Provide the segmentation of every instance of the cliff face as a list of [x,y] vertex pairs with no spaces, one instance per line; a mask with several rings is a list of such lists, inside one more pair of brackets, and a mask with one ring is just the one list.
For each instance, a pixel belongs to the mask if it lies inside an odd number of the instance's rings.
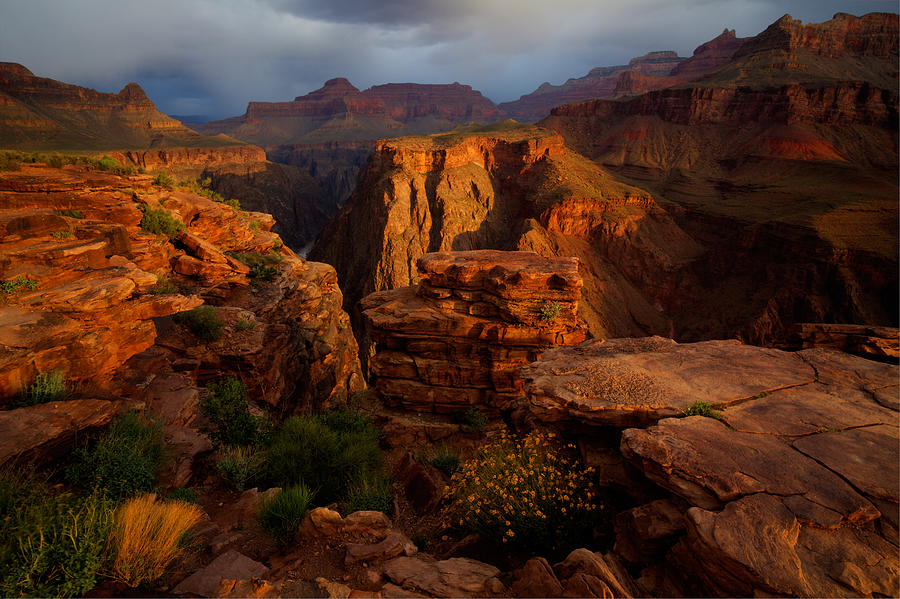
[[[841,15],[826,24],[802,26],[788,17],[780,20],[759,36],[745,43],[734,59],[700,80],[623,101],[598,100],[556,108],[542,124],[561,133],[566,143],[633,184],[647,188],[665,199],[665,205],[681,227],[709,249],[694,271],[700,302],[682,301],[675,331],[691,339],[734,333],[748,340],[765,341],[781,335],[789,322],[827,321],[896,324],[896,244],[897,96],[896,87],[897,15],[870,15],[860,18]],[[717,326],[701,323],[702,315],[732,314]],[[749,289],[758,290],[747,299],[737,300]],[[740,303],[747,307],[743,314],[731,307]],[[857,34],[867,32],[864,44]]]
[[[0,280],[32,282],[17,289],[6,289],[0,310],[2,355],[0,362],[0,397],[5,405],[40,372],[60,371],[77,392],[129,398],[145,402],[169,424],[196,410],[197,385],[229,373],[241,377],[254,396],[287,412],[343,398],[362,385],[354,340],[350,332],[333,268],[304,261],[282,246],[271,230],[273,219],[264,213],[245,213],[192,194],[168,191],[152,185],[150,175],[121,177],[77,167],[54,169],[35,164],[0,175],[0,227]],[[188,327],[165,317],[204,304],[213,305],[223,333],[220,339],[203,342]],[[185,226],[175,241],[141,229],[142,210],[163,210]],[[250,269],[231,255],[244,252],[273,255],[274,271],[270,281],[253,281]],[[160,288],[163,277],[176,285]]]
[[536,128],[512,127],[379,142],[358,188],[338,217],[327,226],[310,255],[315,259],[333,264],[339,273],[348,311],[367,293],[418,283],[417,260],[427,252],[486,249],[529,250],[545,256],[577,256],[580,261],[585,284],[579,312],[593,335],[638,334],[648,331],[668,332],[670,325],[658,303],[674,283],[668,279],[676,268],[697,253],[697,248],[645,191],[615,182],[589,161],[566,149],[560,137]]
[[698,47],[690,58],[679,57],[672,51],[653,52],[633,59],[626,65],[594,68],[586,77],[571,79],[558,87],[545,83],[532,93],[522,96],[519,100],[500,104],[500,108],[515,118],[527,122],[534,122],[548,115],[553,107],[598,98],[610,98],[637,94],[668,87],[698,78],[728,61],[747,38],[737,38],[732,30],[726,29],[720,36]]
[[159,112],[137,83],[129,83],[118,94],[106,93],[37,76],[23,66],[15,63],[0,63],[0,117],[4,124],[0,134],[0,143],[6,148],[31,149],[106,149],[164,147],[179,145],[195,145],[218,146],[238,143],[234,140],[205,137],[185,127],[178,121]]
[[330,80],[320,89],[288,102],[250,102],[244,115],[197,126],[199,131],[210,134],[226,133],[244,141],[268,146],[289,144],[372,141],[387,137],[447,130],[457,125],[474,121],[489,122],[500,120],[504,114],[489,100],[467,85],[385,84],[360,91],[344,78]]

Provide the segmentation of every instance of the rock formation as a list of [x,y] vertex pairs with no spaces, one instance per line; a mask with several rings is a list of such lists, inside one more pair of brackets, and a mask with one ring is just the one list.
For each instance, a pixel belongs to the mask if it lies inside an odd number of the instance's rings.
[[699,46],[690,58],[678,57],[675,52],[667,51],[652,52],[640,57],[632,58],[628,65],[594,68],[584,77],[570,79],[558,87],[545,83],[532,93],[521,96],[519,100],[502,103],[498,106],[512,117],[525,122],[534,122],[548,115],[553,107],[596,98],[610,98],[637,94],[668,87],[698,78],[729,61],[735,52],[747,38],[736,38],[734,30],[726,30],[720,36]]
[[[362,386],[354,341],[341,308],[342,298],[332,267],[299,259],[269,230],[274,222],[268,214],[244,212],[189,193],[168,191],[152,185],[151,175],[122,177],[77,166],[55,169],[36,164],[0,174],[0,280],[5,281],[0,312],[2,355],[0,362],[0,397],[7,408],[39,372],[60,371],[77,394],[106,399],[124,397],[142,401],[168,424],[184,424],[197,409],[197,385],[231,372],[242,377],[255,398],[287,411],[340,399]],[[166,316],[211,303],[224,333],[222,340],[204,342]],[[163,210],[185,228],[174,240],[141,229],[142,211]],[[274,256],[268,282],[250,280],[251,269],[231,256],[243,253]],[[100,402],[108,417],[116,402]],[[78,409],[66,407],[74,419],[80,418]],[[84,421],[96,427],[95,416]]]
[[557,136],[540,129],[506,123],[491,128],[463,129],[449,134],[381,141],[356,192],[337,218],[326,227],[309,256],[336,266],[346,299],[345,307],[351,314],[356,302],[370,292],[418,283],[415,261],[427,252],[476,249],[529,250],[547,256],[577,256],[582,264],[585,287],[579,313],[595,336],[667,333],[671,326],[660,307],[675,286],[671,275],[700,251],[646,191],[618,183],[586,159],[568,150]]
[[[803,26],[786,16],[743,45],[732,60],[701,79],[624,101],[596,100],[557,108],[541,124],[559,132],[568,144],[627,182],[658,194],[679,226],[708,250],[692,269],[692,301],[670,305],[677,337],[688,339],[735,336],[761,343],[781,337],[792,322],[836,322],[897,325],[896,191],[897,149],[897,15],[875,14],[859,18],[843,14],[825,24]],[[712,314],[724,315],[718,324],[708,322]]]
[[213,147],[240,143],[226,137],[216,138],[200,135],[160,112],[136,83],[129,83],[118,94],[106,93],[37,76],[19,63],[0,63],[0,114],[4,124],[0,136],[0,145],[6,148],[35,149],[83,149],[102,150],[128,148],[147,148],[185,145]]
[[428,253],[416,261],[421,283],[415,286],[370,294],[360,304],[377,351],[369,368],[377,389],[389,405],[420,412],[461,413],[470,407],[489,412],[510,409],[523,392],[518,368],[537,359],[547,347],[577,343],[585,338],[576,314],[582,283],[577,260],[545,258],[529,252],[470,251]]
[[[895,593],[898,582],[897,541],[898,512],[897,367],[825,349],[813,349],[790,353],[720,341],[680,345],[665,338],[595,341],[547,351],[541,360],[523,368],[527,404],[519,416],[571,430],[593,429],[596,433],[579,435],[586,455],[603,455],[603,449],[588,446],[617,436],[600,431],[621,430],[621,452],[641,474],[672,494],[670,499],[659,499],[623,513],[617,520],[617,548],[643,575],[638,581],[649,594],[671,594],[673,587],[688,595],[748,596],[755,594],[818,596],[869,596]],[[713,408],[708,416],[676,417],[698,400]],[[596,463],[601,471],[610,464],[609,460]],[[606,472],[607,479],[623,476]],[[640,485],[626,487],[633,494]]]

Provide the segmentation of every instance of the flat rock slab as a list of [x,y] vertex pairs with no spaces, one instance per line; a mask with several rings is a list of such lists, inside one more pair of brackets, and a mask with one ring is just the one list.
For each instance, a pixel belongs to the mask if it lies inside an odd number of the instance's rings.
[[221,585],[224,580],[241,580],[261,577],[268,572],[268,567],[232,549],[221,555],[204,568],[193,573],[175,587],[174,592],[179,593],[189,593],[205,597],[216,597]]
[[495,577],[501,572],[491,565],[468,558],[455,558],[439,561],[422,557],[399,557],[385,563],[384,574],[388,579],[408,590],[423,592],[436,597],[480,597],[491,596],[504,590],[503,585]]
[[114,416],[125,411],[138,408],[142,404],[132,401],[112,401],[96,399],[80,399],[76,400],[52,402],[0,412],[0,465],[32,463],[38,465],[51,461],[74,447],[77,439],[88,432],[108,425]]
[[816,371],[797,354],[741,344],[737,341],[716,341],[682,344],[660,337],[634,339],[592,340],[570,347],[561,347],[547,351],[540,360],[521,369],[530,410],[537,419],[547,421],[574,420],[612,426],[640,426],[680,413],[694,402],[701,401],[716,405],[725,405],[779,389],[814,382]]

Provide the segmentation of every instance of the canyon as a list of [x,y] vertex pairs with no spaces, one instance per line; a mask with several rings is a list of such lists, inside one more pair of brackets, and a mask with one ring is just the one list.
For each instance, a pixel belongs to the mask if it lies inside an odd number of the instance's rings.
[[[166,457],[150,488],[162,503],[190,491],[202,517],[165,575],[136,589],[105,579],[89,595],[401,597],[893,596],[900,585],[898,245],[898,16],[838,14],[826,23],[804,24],[786,15],[755,37],[739,38],[730,29],[685,57],[657,51],[497,106],[467,85],[386,84],[361,91],[341,77],[289,102],[250,102],[244,115],[189,128],[159,112],[136,83],[110,95],[36,76],[19,64],[0,65],[0,469],[45,474],[56,492],[80,492],[61,472],[121,415],[136,412],[161,426]],[[344,433],[372,435],[388,500],[360,508],[347,498],[308,501],[281,539],[262,520],[266,509],[304,481],[271,482],[280,436],[293,425],[304,433],[279,449],[316,445],[312,460],[290,453],[285,461],[320,466]],[[486,482],[507,507],[512,484],[551,464],[582,473],[589,485],[551,488],[592,512],[572,530],[557,528],[543,544],[516,546],[518,508],[505,514],[498,529],[467,530],[455,505],[465,496],[478,514],[473,474],[492,451],[550,447],[538,460],[506,454]],[[219,382],[239,380],[257,444],[223,443],[209,407]],[[28,401],[30,390],[49,374],[58,374],[67,392],[46,403]],[[223,462],[236,451],[256,452],[246,484],[235,484]],[[362,471],[362,443],[352,447],[347,460]],[[348,476],[337,463],[328,478]],[[365,493],[382,492],[360,477]],[[521,496],[547,491],[538,483]]]

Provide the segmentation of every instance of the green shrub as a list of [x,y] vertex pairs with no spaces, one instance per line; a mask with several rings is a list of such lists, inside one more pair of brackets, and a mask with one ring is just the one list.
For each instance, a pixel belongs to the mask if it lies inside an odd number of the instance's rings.
[[274,266],[282,262],[284,256],[271,250],[268,254],[262,254],[257,252],[235,253],[233,257],[250,267],[250,272],[249,274],[252,284],[257,285],[271,281],[277,276],[278,271]]
[[235,324],[236,329],[241,331],[253,329],[256,327],[256,322],[242,318],[237,320]]
[[393,486],[390,478],[380,474],[375,474],[363,478],[351,484],[348,490],[347,505],[347,511],[350,513],[363,510],[373,510],[389,514],[393,513]]
[[488,423],[488,419],[486,415],[476,408],[470,407],[464,412],[460,412],[455,415],[455,420],[462,425],[463,429],[468,432],[480,433]]
[[5,294],[12,294],[24,290],[34,290],[39,286],[37,281],[26,276],[18,276],[16,277],[0,283],[0,290]]
[[38,373],[33,383],[24,389],[21,395],[18,403],[22,406],[30,406],[55,401],[60,401],[66,399],[69,395],[69,390],[64,380],[62,371],[58,370],[54,370],[46,373]]
[[576,547],[584,546],[591,541],[594,525],[601,509],[590,481],[591,470],[579,466],[576,461],[568,456],[574,450],[572,446],[560,447],[549,434],[533,433],[521,439],[504,436],[484,446],[452,479],[449,491],[448,520],[465,531],[479,534],[483,540],[501,545],[510,545],[533,554],[557,556]]
[[335,422],[340,421],[339,425],[348,427],[339,431],[327,424],[328,417],[317,415],[292,416],[274,433],[267,454],[266,470],[271,486],[285,487],[302,482],[316,490],[317,500],[327,503],[344,498],[352,483],[378,472],[382,462],[382,455],[378,443],[378,430],[369,425],[363,426],[361,417],[332,416]]
[[69,217],[79,219],[83,218],[83,214],[80,210],[72,209],[63,209],[59,210],[55,210],[54,213],[59,216]]
[[67,229],[65,230],[57,231],[52,233],[52,237],[59,239],[65,239],[73,237],[74,234],[72,230]]
[[439,448],[429,460],[430,465],[440,470],[449,476],[452,476],[457,470],[459,468],[460,460],[456,454],[452,453],[445,448]]
[[696,401],[685,409],[682,413],[682,417],[695,416],[702,416],[717,419],[721,419],[721,413],[712,409],[712,407],[709,403],[702,401]]
[[240,210],[241,208],[240,202],[238,199],[232,198],[231,199],[225,200],[224,203],[230,207],[236,210]]
[[15,171],[20,169],[22,160],[20,155],[15,152],[0,152],[0,171]]
[[145,206],[143,210],[143,215],[139,225],[142,229],[152,233],[165,235],[170,239],[176,237],[186,226],[179,220],[163,209],[153,209]]
[[193,489],[185,487],[177,487],[170,492],[168,499],[172,500],[195,504],[199,504],[199,500],[196,491]]
[[208,433],[213,442],[221,445],[244,446],[255,446],[260,440],[264,421],[250,413],[245,385],[235,377],[228,377],[207,384],[208,394],[201,403],[201,411],[211,424]]
[[177,294],[181,292],[179,286],[171,279],[165,276],[160,276],[154,286],[150,288],[149,293],[156,295]]
[[259,231],[261,227],[261,225],[260,221],[256,220],[251,220],[248,225],[249,230],[254,231]]
[[73,462],[67,470],[67,479],[85,488],[94,488],[114,499],[130,497],[152,489],[163,455],[163,434],[161,425],[157,422],[145,422],[135,413],[129,413],[114,420],[106,433],[97,438],[93,444],[75,451]]
[[36,597],[61,597],[82,596],[96,586],[107,562],[106,553],[107,540],[112,524],[112,504],[98,493],[82,497],[66,493],[55,495],[49,487],[32,479],[17,479],[0,474],[0,596],[7,597],[31,596]]
[[560,302],[549,302],[542,307],[540,313],[540,320],[543,322],[551,322],[557,317],[561,309]]
[[176,323],[186,325],[195,336],[207,342],[214,342],[219,340],[222,336],[223,332],[224,322],[220,320],[214,307],[205,305],[177,314],[172,318]]
[[160,171],[154,179],[153,184],[164,187],[168,189],[172,189],[175,185],[175,180],[165,171]]
[[305,485],[301,483],[280,490],[271,498],[262,503],[258,515],[260,521],[265,530],[281,543],[289,542],[296,532],[305,514],[311,506],[314,493]]
[[225,480],[237,491],[244,491],[248,486],[260,473],[262,464],[262,456],[258,451],[250,447],[228,446],[221,451],[221,457],[217,463],[216,468]]

